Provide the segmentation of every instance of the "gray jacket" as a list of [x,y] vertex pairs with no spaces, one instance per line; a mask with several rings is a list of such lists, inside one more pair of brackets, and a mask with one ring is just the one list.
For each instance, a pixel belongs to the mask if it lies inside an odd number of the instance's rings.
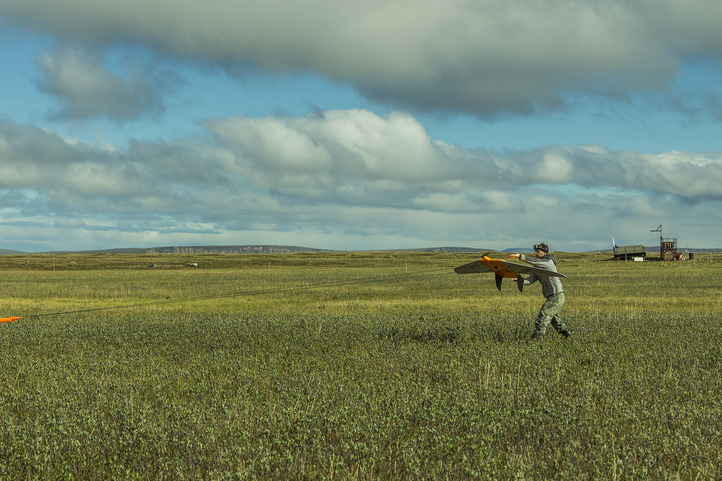
[[[524,285],[529,285],[539,280],[542,286],[542,293],[544,297],[548,297],[563,292],[563,287],[559,277],[531,274],[530,276],[524,279]],[[548,256],[539,259],[535,257],[528,257],[521,253],[520,260],[529,262],[536,267],[538,267],[557,272],[555,258]]]

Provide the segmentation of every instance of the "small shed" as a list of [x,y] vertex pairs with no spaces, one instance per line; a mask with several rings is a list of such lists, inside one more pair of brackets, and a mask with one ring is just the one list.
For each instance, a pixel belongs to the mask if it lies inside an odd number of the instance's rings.
[[641,245],[637,245],[619,246],[614,245],[613,249],[614,251],[614,260],[632,260],[636,258],[646,259],[646,251],[645,247]]

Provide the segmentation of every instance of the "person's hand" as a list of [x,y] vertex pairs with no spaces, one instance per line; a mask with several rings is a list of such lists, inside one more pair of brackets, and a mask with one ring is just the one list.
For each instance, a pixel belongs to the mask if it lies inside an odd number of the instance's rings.
[[509,258],[518,258],[516,259],[520,258],[520,254],[518,253],[513,253],[509,255]]

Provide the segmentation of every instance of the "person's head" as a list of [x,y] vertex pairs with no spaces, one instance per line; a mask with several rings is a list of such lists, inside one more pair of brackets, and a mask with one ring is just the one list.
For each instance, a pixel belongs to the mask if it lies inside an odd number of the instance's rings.
[[548,256],[549,248],[545,243],[541,243],[534,246],[535,256],[538,258],[545,257],[547,254]]

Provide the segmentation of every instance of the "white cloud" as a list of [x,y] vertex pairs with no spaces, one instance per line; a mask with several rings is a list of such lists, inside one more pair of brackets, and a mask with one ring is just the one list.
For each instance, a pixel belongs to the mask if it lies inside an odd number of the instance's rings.
[[153,76],[149,71],[136,68],[124,78],[109,70],[104,64],[101,56],[86,50],[63,48],[39,56],[37,63],[41,76],[38,82],[40,89],[58,99],[61,104],[60,109],[53,113],[54,117],[61,119],[80,120],[99,117],[106,117],[118,120],[130,120],[141,116],[158,114],[163,108],[161,99],[156,86],[151,83]]
[[[117,232],[117,239],[135,239],[134,246],[151,237],[174,245],[181,239],[195,239],[197,244],[244,243],[266,231],[278,234],[262,243],[275,243],[298,236],[295,245],[313,245],[302,240],[326,238],[321,248],[359,248],[363,237],[385,245],[366,244],[364,248],[464,245],[505,248],[514,238],[531,244],[540,240],[589,249],[610,237],[633,239],[647,227],[671,216],[681,232],[694,233],[699,218],[706,218],[705,239],[712,246],[722,224],[719,206],[722,196],[722,154],[675,152],[652,155],[610,151],[601,146],[564,147],[558,146],[503,154],[469,150],[431,140],[412,116],[396,113],[383,117],[361,110],[325,112],[304,117],[234,118],[207,121],[208,139],[135,142],[127,149],[96,147],[65,139],[48,131],[0,120],[0,192],[4,225],[39,233],[43,229],[69,229],[67,221],[80,220],[78,228],[87,234],[86,242],[112,239],[108,232]],[[406,245],[387,246],[390,240],[406,239]]]
[[[563,105],[570,94],[589,93],[614,97],[651,89],[664,89],[683,63],[705,56],[722,57],[722,32],[716,22],[722,15],[722,4],[705,0],[689,0],[683,3],[671,0],[585,2],[562,0],[531,2],[520,0],[445,1],[423,0],[412,2],[396,0],[362,2],[342,0],[235,2],[216,0],[193,2],[171,0],[110,2],[93,0],[55,0],[51,5],[43,0],[4,0],[0,5],[0,15],[11,22],[47,32],[65,40],[100,46],[124,44],[140,45],[168,55],[237,72],[253,65],[273,73],[312,72],[356,88],[373,99],[416,108],[461,111],[490,116],[505,112],[531,112]],[[116,91],[128,90],[130,80],[121,83],[86,61],[85,69],[96,74],[89,79],[93,86],[101,76],[116,84]],[[49,70],[54,80],[47,87],[71,96],[73,88],[60,82],[56,70]],[[77,114],[88,115],[79,104]]]
[[444,180],[449,174],[449,167],[442,163],[442,153],[430,140],[423,127],[409,115],[392,113],[385,119],[365,110],[327,112],[304,117],[235,118],[215,120],[207,123],[207,128],[230,148],[241,154],[249,169],[248,174],[257,179],[262,176],[281,177],[291,183],[297,176],[310,173],[321,178],[332,176],[339,182],[346,178],[357,178],[395,186],[394,182],[412,183],[425,180]]

